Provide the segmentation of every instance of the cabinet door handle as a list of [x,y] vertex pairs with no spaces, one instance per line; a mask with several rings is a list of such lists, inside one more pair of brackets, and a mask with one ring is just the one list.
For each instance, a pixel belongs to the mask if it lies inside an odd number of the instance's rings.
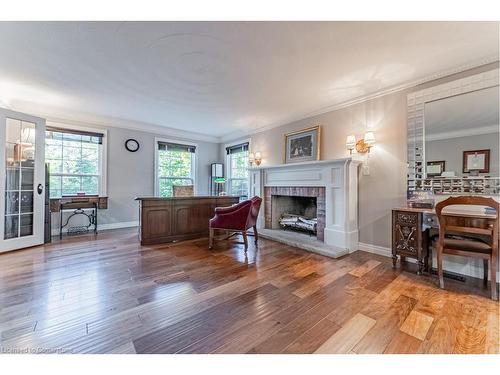
[[38,184],[37,189],[38,194],[41,195],[43,191],[43,186],[42,184]]

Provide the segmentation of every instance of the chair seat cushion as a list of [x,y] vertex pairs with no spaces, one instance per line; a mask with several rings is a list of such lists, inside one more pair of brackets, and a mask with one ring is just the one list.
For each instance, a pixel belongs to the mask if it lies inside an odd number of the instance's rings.
[[[459,250],[464,251],[469,251],[483,253],[487,253],[491,252],[492,248],[489,244],[479,239],[470,238],[466,237],[455,236],[451,236],[444,239],[444,248]],[[436,245],[438,239],[436,239]]]

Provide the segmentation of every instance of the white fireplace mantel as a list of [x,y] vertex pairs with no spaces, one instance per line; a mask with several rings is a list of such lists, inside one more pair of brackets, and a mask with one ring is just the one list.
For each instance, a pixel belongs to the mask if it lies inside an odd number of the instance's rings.
[[[269,186],[309,187],[325,187],[325,228],[324,239],[325,245],[331,247],[331,256],[337,256],[358,250],[358,167],[362,162],[349,158],[267,166],[264,165],[256,168],[249,168],[250,180],[250,194],[264,197],[264,187]],[[260,228],[264,227],[263,210],[262,208],[258,224]]]

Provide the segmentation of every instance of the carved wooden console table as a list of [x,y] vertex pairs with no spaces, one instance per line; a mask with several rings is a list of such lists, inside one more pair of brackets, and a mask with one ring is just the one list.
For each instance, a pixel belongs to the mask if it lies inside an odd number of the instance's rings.
[[[434,209],[408,208],[402,207],[392,209],[392,253],[393,265],[395,268],[399,254],[402,261],[407,257],[416,259],[418,264],[418,275],[425,271],[431,271],[430,262],[430,231],[433,230],[437,233],[439,226]],[[463,226],[481,227],[485,221],[496,216],[484,213],[484,211],[475,211],[453,208],[445,211],[442,215],[451,216],[459,224]]]
[[402,208],[392,209],[392,251],[393,267],[395,267],[399,255],[402,261],[407,257],[416,258],[418,265],[418,274],[422,273],[424,269],[428,269],[429,251],[428,252],[429,231],[423,227],[423,213],[426,211],[421,209]]

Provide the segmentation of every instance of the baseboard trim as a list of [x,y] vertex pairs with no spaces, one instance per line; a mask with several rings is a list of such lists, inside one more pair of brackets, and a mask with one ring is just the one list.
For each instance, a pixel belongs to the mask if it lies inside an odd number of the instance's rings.
[[[98,231],[103,231],[108,230],[125,228],[138,227],[139,225],[139,221],[128,221],[130,222],[125,222],[107,223],[99,224],[98,222]],[[59,234],[59,228],[53,228],[51,231],[51,235],[54,236],[58,236]],[[67,233],[67,228],[63,228],[63,233]]]
[[[483,277],[483,270],[482,266],[478,266],[472,263],[475,261],[471,258],[467,265],[462,264],[449,259],[444,259],[443,264],[443,268],[444,270],[471,277],[482,279]],[[364,243],[360,242],[358,247],[360,251],[363,251],[380,255],[388,257],[392,257],[392,250],[389,248],[371,244]],[[407,258],[407,261],[414,263],[416,263],[416,260],[411,258]],[[497,272],[497,280],[500,280],[500,272]],[[433,262],[435,268],[436,262],[434,259]],[[450,257],[447,254],[446,257]]]
[[359,242],[358,246],[359,250],[384,256],[390,257],[392,256],[392,252],[390,248],[378,246],[376,245]]

